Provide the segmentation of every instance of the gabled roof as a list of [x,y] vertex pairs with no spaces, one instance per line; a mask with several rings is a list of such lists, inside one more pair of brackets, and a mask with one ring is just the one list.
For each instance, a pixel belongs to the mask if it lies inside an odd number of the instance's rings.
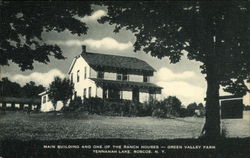
[[82,53],[81,55],[86,61],[90,66],[99,67],[97,66],[104,67],[120,68],[122,69],[137,70],[151,71],[155,71],[155,69],[149,65],[149,64],[142,60],[138,59],[134,57],[129,57],[113,55],[101,54],[96,53],[92,53],[86,52],[87,53]]

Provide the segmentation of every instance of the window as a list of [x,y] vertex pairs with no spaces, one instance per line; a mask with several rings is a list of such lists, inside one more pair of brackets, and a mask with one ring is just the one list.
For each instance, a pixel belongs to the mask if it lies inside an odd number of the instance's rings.
[[42,102],[43,104],[46,103],[46,96],[43,96],[42,98]]
[[111,88],[109,89],[108,90],[108,98],[111,99],[118,99],[119,101],[120,97],[120,90],[116,88]]
[[87,77],[87,67],[84,67],[84,79],[88,78]]
[[118,73],[117,76],[117,80],[122,80],[122,74]]
[[51,101],[50,97],[48,95],[47,99],[47,102]]
[[128,81],[129,79],[129,78],[128,74],[124,73],[123,74],[121,73],[117,73],[117,80]]
[[149,82],[150,81],[150,77],[146,75],[144,75],[143,78],[143,82]]
[[80,70],[78,70],[77,73],[77,82],[79,82],[80,78]]
[[86,88],[84,88],[83,95],[84,98],[86,98]]
[[128,79],[128,74],[123,74],[123,81],[128,81],[129,77]]
[[107,96],[108,94],[108,90],[105,86],[103,89],[103,99],[105,99],[109,96]]
[[151,90],[149,92],[149,101],[155,100],[156,99],[156,95],[155,91]]
[[89,98],[91,98],[91,87],[89,87]]
[[98,71],[97,74],[97,78],[103,79],[104,77],[104,72],[102,71]]
[[73,82],[73,73],[71,73],[71,82]]

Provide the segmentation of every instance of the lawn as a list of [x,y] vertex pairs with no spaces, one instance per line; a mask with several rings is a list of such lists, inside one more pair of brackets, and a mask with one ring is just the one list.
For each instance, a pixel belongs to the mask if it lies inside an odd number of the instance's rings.
[[[28,114],[21,112],[8,112],[5,114],[0,114],[0,141],[7,139],[32,140],[45,140],[68,139],[106,138],[138,139],[163,139],[186,138],[197,138],[200,134],[204,122],[204,118],[191,117],[170,119],[161,119],[149,117],[118,117],[94,115],[90,115],[86,113],[76,113],[56,115],[52,113],[36,113],[28,115]],[[250,111],[244,113],[244,119],[226,120],[222,120],[222,126],[226,131],[228,137],[250,137]]]

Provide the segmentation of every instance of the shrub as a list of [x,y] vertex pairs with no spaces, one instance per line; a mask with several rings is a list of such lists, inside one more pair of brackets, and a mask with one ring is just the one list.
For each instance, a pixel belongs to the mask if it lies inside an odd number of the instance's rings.
[[82,100],[81,97],[78,96],[74,98],[75,99],[70,100],[69,106],[63,106],[61,110],[63,112],[67,112],[76,111],[74,110],[78,109],[83,106]]
[[74,99],[70,101],[69,106],[70,107],[73,109],[76,109],[82,106],[83,104],[82,105],[82,101],[81,97],[78,96],[74,98]]
[[104,109],[103,108],[103,99],[99,98],[95,97],[97,98],[85,98],[83,102],[84,109],[90,113],[94,113],[99,114],[103,113]]
[[154,107],[152,106],[156,105],[152,102],[145,102],[141,104],[138,104],[138,115],[141,116],[152,116],[152,114]]
[[[179,116],[180,110],[180,104],[181,104],[176,97],[168,97],[168,98],[162,101],[151,100],[151,101],[143,103],[131,101],[132,100],[120,100],[116,101],[107,99],[97,98],[88,98],[84,99],[83,104],[84,110],[89,112],[90,113],[102,114],[106,115],[117,116],[148,116],[161,117],[165,118],[171,116]],[[75,100],[75,101],[71,103],[73,107],[77,107],[79,101]]]
[[153,110],[152,115],[153,117],[164,118],[166,117],[166,114],[163,109],[154,109],[154,112]]

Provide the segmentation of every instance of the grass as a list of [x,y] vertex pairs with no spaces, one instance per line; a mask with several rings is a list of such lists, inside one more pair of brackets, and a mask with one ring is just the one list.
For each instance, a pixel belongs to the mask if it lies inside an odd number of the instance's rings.
[[[53,113],[37,113],[28,115],[28,114],[21,112],[8,112],[4,115],[0,114],[0,141],[6,139],[33,140],[46,140],[69,139],[103,138],[141,139],[160,139],[191,138],[195,138],[199,137],[204,122],[204,118],[191,117],[170,119],[160,119],[149,117],[118,117],[94,115],[90,115],[86,113],[73,113],[57,115]],[[227,120],[222,120],[222,127],[226,129],[228,137],[250,137],[250,118],[245,119]],[[250,114],[249,111],[247,116]]]
[[[45,142],[52,141],[52,143],[56,141],[68,140],[74,142],[83,142],[88,143],[92,142],[96,143],[115,142],[116,140],[119,142],[125,142],[125,144],[145,142],[147,140],[153,143],[158,143],[163,144],[172,140],[176,142],[185,143],[187,141],[192,144],[199,140],[192,138],[197,138],[200,134],[204,122],[204,118],[188,117],[184,118],[164,119],[160,119],[149,117],[118,117],[94,115],[90,115],[86,113],[71,113],[58,115],[54,115],[54,113],[34,113],[29,115],[22,112],[8,112],[5,114],[0,114],[0,154],[1,152],[1,142],[5,142],[5,146],[11,151],[16,151],[16,149],[21,149],[19,155],[26,153],[32,153],[28,150],[36,149],[38,154],[45,151],[40,150],[39,147]],[[230,120],[222,120],[222,127],[226,129],[227,133],[227,137],[243,137],[240,139],[234,138],[228,142],[224,145],[218,144],[223,152],[228,152],[235,148],[235,146],[238,146],[240,152],[244,148],[244,155],[249,150],[245,150],[250,142],[250,138],[242,139],[244,137],[250,137],[250,113],[249,111],[244,115],[248,116],[242,119]],[[224,151],[224,146],[226,146],[227,151]],[[48,156],[47,150],[44,154]],[[55,154],[52,150],[50,154]],[[99,140],[100,138],[105,140]],[[242,147],[238,145],[243,145]],[[5,153],[10,153],[6,151]],[[67,154],[72,154],[71,152]]]
[[0,117],[0,140],[12,138],[10,139],[30,140],[34,139],[39,140],[68,139],[103,138],[107,138],[152,139],[168,138],[172,139],[181,137],[186,138],[191,138],[198,137],[204,121],[203,119],[189,118],[184,119],[180,118],[176,119],[160,119],[149,117],[117,117],[93,115],[89,115],[86,113],[55,115],[51,113],[26,114],[21,112],[10,112]]

